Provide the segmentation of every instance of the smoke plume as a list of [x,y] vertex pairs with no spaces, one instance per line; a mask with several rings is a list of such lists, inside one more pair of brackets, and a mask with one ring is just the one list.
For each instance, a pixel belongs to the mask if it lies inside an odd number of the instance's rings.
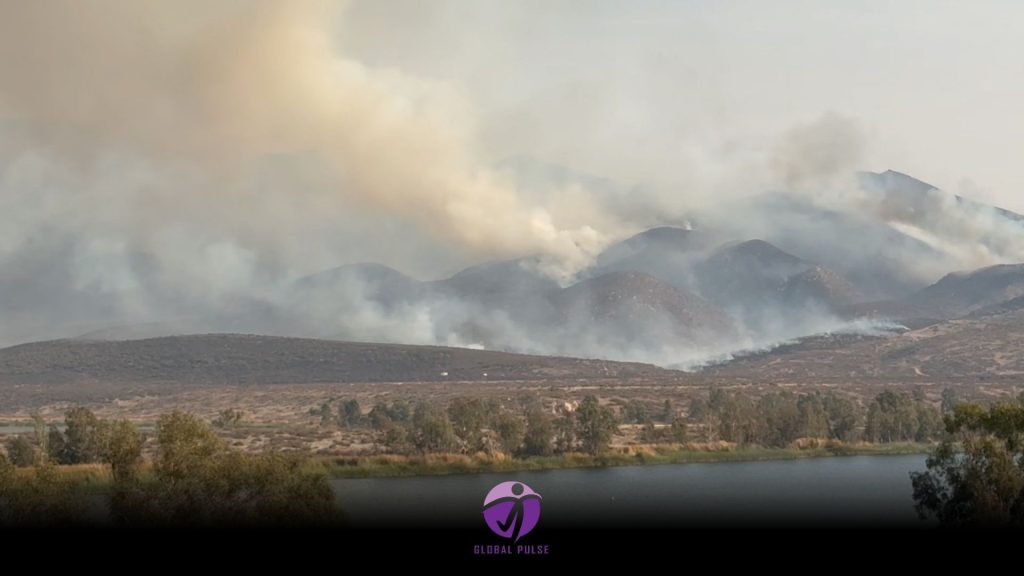
[[[809,261],[848,266],[840,270],[875,297],[903,294],[957,268],[1024,259],[1020,230],[997,213],[931,191],[911,219],[887,198],[862,191],[851,174],[873,158],[871,131],[860,117],[817,106],[754,126],[735,101],[771,67],[729,69],[730,53],[704,31],[693,36],[709,52],[675,50],[680,13],[650,19],[651,5],[622,15],[623,7],[597,3],[589,10],[547,3],[500,4],[238,0],[40,0],[0,4],[0,345],[129,326],[158,331],[247,331],[474,346],[688,363],[731,350],[681,350],[671,344],[627,346],[588,332],[589,320],[568,319],[553,328],[548,308],[522,300],[503,308],[431,287],[431,282],[482,261],[534,257],[512,268],[565,286],[585,277],[606,246],[651,226],[674,225],[712,231],[719,242],[764,238]],[[388,263],[418,278],[430,296],[381,304],[368,280],[356,274],[315,293],[295,289],[297,279],[340,265],[367,261]],[[838,321],[825,314],[777,322],[777,340]],[[774,336],[760,333],[735,344],[756,347]],[[542,334],[523,319],[548,321]],[[780,104],[768,93],[758,105]]]
[[[605,241],[594,227],[610,223],[580,218],[588,212],[563,196],[538,204],[524,202],[513,186],[476,155],[472,109],[453,86],[363,64],[339,52],[331,32],[344,13],[332,2],[189,2],[51,1],[5,4],[0,24],[0,94],[8,137],[31,150],[7,159],[13,165],[35,161],[67,170],[66,180],[51,185],[71,188],[60,198],[68,212],[56,215],[160,254],[161,236],[189,236],[218,268],[223,258],[233,258],[240,269],[251,267],[247,259],[269,256],[294,260],[309,249],[304,241],[290,241],[309,227],[321,227],[357,213],[400,219],[479,258],[544,252],[569,263],[585,258]],[[194,238],[194,231],[215,231],[218,238]],[[25,206],[9,215],[23,221]]]

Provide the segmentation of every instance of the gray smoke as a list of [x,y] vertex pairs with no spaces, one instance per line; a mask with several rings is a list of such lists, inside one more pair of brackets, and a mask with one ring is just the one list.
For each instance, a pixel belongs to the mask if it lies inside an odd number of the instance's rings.
[[[362,340],[482,347],[696,365],[708,358],[817,332],[845,329],[833,310],[764,307],[756,317],[734,313],[735,324],[678,340],[671,322],[651,319],[642,334],[596,332],[588,312],[558,311],[558,289],[595,275],[606,246],[652,226],[673,225],[708,234],[708,243],[682,259],[677,285],[704,297],[689,268],[723,242],[763,238],[802,258],[835,268],[874,298],[898,297],[953,270],[1024,259],[1021,227],[994,210],[933,190],[923,192],[911,212],[895,191],[866,190],[853,175],[871,156],[872,139],[860,120],[824,109],[807,110],[801,119],[747,130],[718,105],[709,77],[685,83],[644,32],[649,24],[661,38],[670,29],[631,15],[621,33],[647,47],[630,57],[582,32],[602,26],[620,9],[601,4],[581,16],[570,6],[390,2],[337,2],[41,0],[0,6],[0,344],[79,335],[122,337],[205,331],[260,332]],[[492,299],[434,283],[469,265],[495,259],[524,258],[521,271],[540,292]],[[360,272],[312,288],[302,286],[306,276],[352,262],[384,262],[418,279],[392,279],[409,291],[382,298],[380,281]],[[559,67],[546,67],[547,49],[529,47],[532,37],[560,40]]]

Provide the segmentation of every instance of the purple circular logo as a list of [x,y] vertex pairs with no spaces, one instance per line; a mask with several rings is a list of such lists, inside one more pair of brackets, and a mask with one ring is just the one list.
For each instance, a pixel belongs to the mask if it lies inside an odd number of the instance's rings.
[[541,496],[524,483],[515,481],[507,481],[499,484],[490,490],[484,501],[483,516],[488,527],[496,534],[502,537],[511,539],[516,542],[531,531],[539,523],[541,508]]

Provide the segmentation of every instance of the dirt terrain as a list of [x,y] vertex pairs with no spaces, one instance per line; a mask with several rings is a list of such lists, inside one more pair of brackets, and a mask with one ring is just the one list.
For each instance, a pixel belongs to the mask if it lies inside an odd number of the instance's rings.
[[214,334],[124,341],[61,340],[22,345],[0,350],[0,380],[4,385],[88,382],[133,383],[176,383],[194,385],[234,384],[251,385],[282,383],[438,381],[457,380],[537,380],[560,377],[589,378],[623,378],[660,375],[666,370],[645,364],[518,354],[461,348],[345,342],[324,340],[247,335]]
[[[372,433],[365,429],[345,430],[320,424],[319,407],[356,399],[366,414],[374,405],[399,400],[443,405],[458,395],[490,399],[513,409],[525,398],[538,399],[552,414],[591,393],[618,410],[632,400],[643,404],[649,414],[661,414],[666,399],[676,414],[685,415],[694,398],[706,398],[712,386],[757,396],[772,391],[837,391],[865,407],[876,394],[889,387],[920,391],[937,404],[945,388],[954,388],[959,400],[988,401],[1016,396],[1024,387],[1024,309],[1011,306],[880,337],[842,334],[816,336],[695,372],[673,371],[646,364],[514,354],[479,350],[243,335],[200,335],[124,341],[61,340],[22,345],[0,350],[0,434],[23,430],[35,411],[51,422],[60,422],[69,406],[86,405],[103,418],[126,418],[149,426],[161,414],[179,408],[212,420],[227,409],[243,412],[242,424],[221,432],[235,445],[246,448],[303,449],[322,454],[358,454],[373,447]],[[626,425],[616,442],[632,442],[639,432]]]
[[835,336],[814,338],[765,353],[750,356],[704,371],[708,377],[753,381],[842,383],[856,381],[933,385],[980,383],[1000,383],[1011,386],[1024,382],[1024,310],[1014,310],[1001,314],[977,316],[937,323],[888,337]]

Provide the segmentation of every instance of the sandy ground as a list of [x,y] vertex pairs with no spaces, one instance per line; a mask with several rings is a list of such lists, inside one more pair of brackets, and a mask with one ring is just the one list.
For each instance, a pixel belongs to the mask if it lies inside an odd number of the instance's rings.
[[[161,414],[177,409],[188,411],[211,421],[223,410],[240,410],[244,415],[240,426],[221,430],[221,434],[234,446],[250,450],[270,448],[303,450],[318,454],[346,456],[372,453],[375,449],[373,431],[366,429],[340,429],[334,426],[321,426],[318,410],[324,402],[336,406],[345,400],[356,399],[366,413],[375,405],[401,399],[444,406],[455,396],[470,396],[494,400],[515,411],[524,397],[539,398],[542,405],[553,412],[559,407],[592,393],[608,405],[619,406],[630,400],[641,401],[652,415],[660,414],[665,400],[669,400],[677,413],[683,415],[694,398],[706,397],[710,385],[757,395],[765,392],[786,390],[797,393],[833,390],[852,397],[863,405],[884,388],[921,389],[937,404],[945,384],[936,382],[888,383],[854,381],[824,385],[797,382],[749,383],[707,382],[696,379],[682,384],[678,379],[664,380],[555,381],[545,382],[467,382],[364,384],[299,384],[247,387],[225,386],[179,390],[159,395],[150,394],[85,404],[102,418],[127,419],[149,429]],[[0,435],[24,432],[33,411],[38,411],[48,422],[60,423],[71,403],[54,402],[40,406],[0,410]],[[1015,396],[1018,388],[995,382],[960,383],[955,385],[960,398],[986,401]],[[623,425],[616,444],[628,444],[636,441],[641,427]]]

